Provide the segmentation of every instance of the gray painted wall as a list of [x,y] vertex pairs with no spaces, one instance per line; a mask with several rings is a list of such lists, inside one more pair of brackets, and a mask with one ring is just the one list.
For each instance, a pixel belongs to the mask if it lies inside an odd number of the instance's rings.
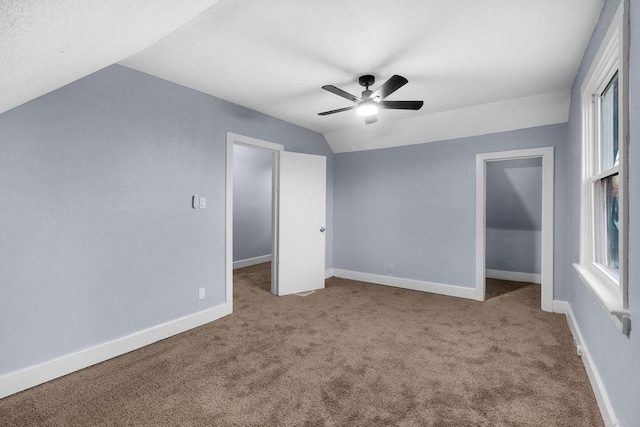
[[486,249],[485,255],[486,269],[537,274],[541,274],[541,231],[537,230],[523,230],[487,228],[485,237]]
[[632,318],[632,329],[630,337],[623,336],[616,328],[593,295],[582,282],[570,264],[579,261],[579,230],[581,151],[580,88],[615,12],[621,0],[609,0],[605,4],[599,23],[594,32],[573,85],[568,133],[568,171],[567,238],[568,258],[566,262],[568,286],[567,296],[579,327],[609,396],[621,426],[637,426],[640,416],[640,335],[640,207],[640,3],[631,0],[630,17],[631,38],[630,43],[630,102],[629,199],[629,301]]
[[272,234],[272,190],[273,152],[256,148],[247,147],[235,144],[234,149],[234,164],[233,225],[234,229],[233,240],[233,260],[237,261],[271,254]]
[[554,298],[562,300],[566,299],[565,278],[565,167],[566,123],[495,134],[410,146],[335,155],[335,219],[334,264],[335,268],[375,274],[387,275],[387,262],[394,262],[395,276],[471,288],[475,287],[475,182],[477,153],[548,146],[555,146],[556,162],[555,202],[556,232],[554,245],[557,263],[554,272],[556,286]]
[[541,252],[542,182],[542,162],[540,158],[487,162],[486,174],[486,268],[498,270],[541,274]]
[[[225,185],[226,131],[284,144],[286,150],[327,156],[327,213],[328,217],[327,266],[332,266],[333,159],[330,148],[322,135],[122,66],[112,66],[0,115],[0,266],[0,374],[23,368],[127,335],[222,303],[224,299]],[[191,209],[191,195],[207,196],[207,210]],[[198,287],[207,287],[206,299],[198,302]]]

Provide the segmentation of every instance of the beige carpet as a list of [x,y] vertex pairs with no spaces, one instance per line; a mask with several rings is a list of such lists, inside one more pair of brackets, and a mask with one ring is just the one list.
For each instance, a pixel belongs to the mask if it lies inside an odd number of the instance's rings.
[[0,401],[0,425],[178,425],[263,426],[267,425],[324,426],[601,426],[601,418],[582,363],[576,353],[564,316],[541,312],[539,286],[489,281],[487,290],[490,298],[484,303],[338,279],[327,280],[327,287],[308,296],[274,297],[269,292],[269,264],[237,270],[234,289],[235,311],[232,316],[4,399]]

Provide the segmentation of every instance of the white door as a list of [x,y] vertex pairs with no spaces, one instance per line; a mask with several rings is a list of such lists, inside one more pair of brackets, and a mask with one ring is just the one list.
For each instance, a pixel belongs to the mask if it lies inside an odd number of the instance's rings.
[[326,171],[326,158],[321,156],[287,152],[280,152],[279,228],[278,295],[285,295],[324,288],[325,272],[325,255]]

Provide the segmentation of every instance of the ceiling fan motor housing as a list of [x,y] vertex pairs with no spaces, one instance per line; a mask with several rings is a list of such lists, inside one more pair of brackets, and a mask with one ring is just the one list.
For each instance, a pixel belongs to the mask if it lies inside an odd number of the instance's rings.
[[373,91],[367,89],[363,91],[361,96],[363,100],[366,100],[370,98],[373,93]]

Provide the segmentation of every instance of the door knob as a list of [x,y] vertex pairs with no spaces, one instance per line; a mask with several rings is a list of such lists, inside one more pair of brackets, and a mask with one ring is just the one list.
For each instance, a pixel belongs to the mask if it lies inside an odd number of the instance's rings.
[[321,234],[322,233],[326,231],[326,228],[325,227],[321,227],[320,230]]

